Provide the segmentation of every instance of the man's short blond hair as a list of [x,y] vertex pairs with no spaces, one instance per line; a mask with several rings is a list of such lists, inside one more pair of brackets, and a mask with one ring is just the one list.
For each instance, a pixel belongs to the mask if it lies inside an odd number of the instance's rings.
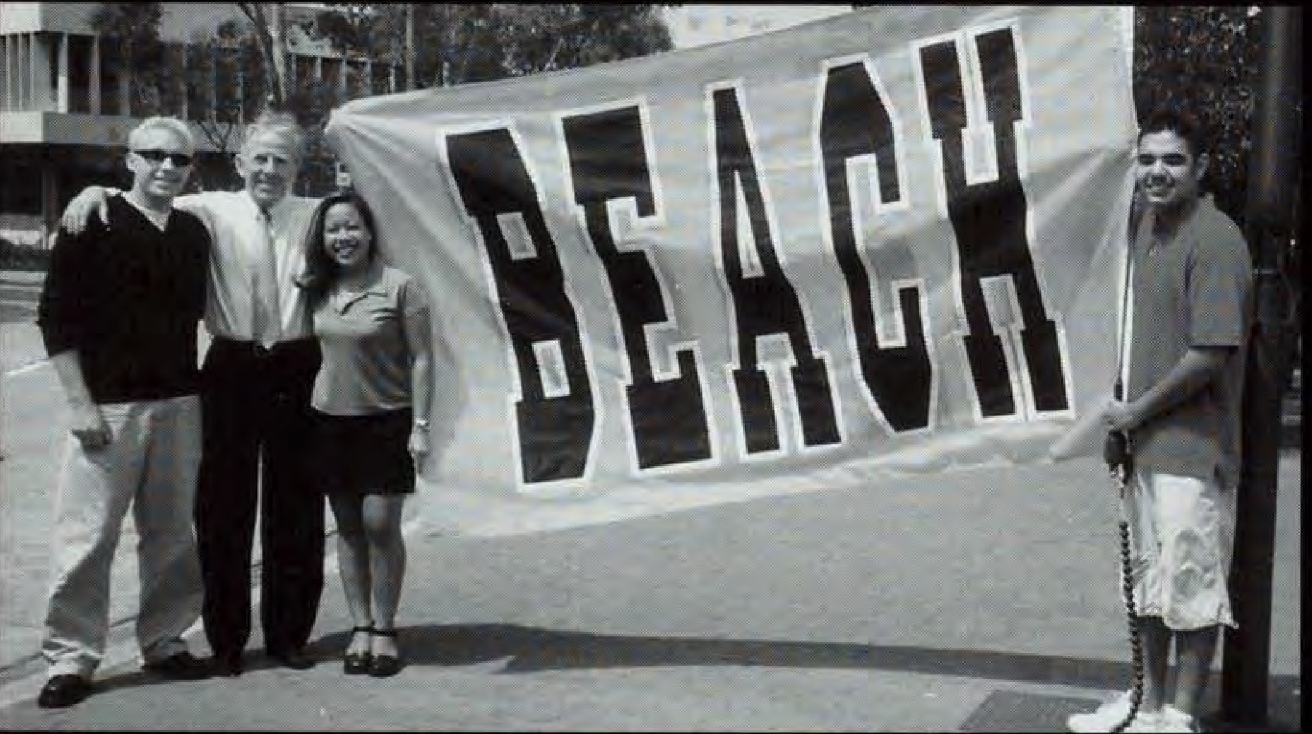
[[246,127],[241,148],[243,153],[252,141],[258,136],[269,134],[279,137],[286,141],[299,158],[304,155],[305,133],[292,114],[285,112],[265,111]]
[[128,147],[131,151],[139,149],[140,141],[147,131],[155,129],[163,129],[175,133],[186,145],[189,151],[194,152],[196,147],[195,138],[188,124],[175,117],[169,116],[152,116],[144,120],[130,132],[127,139]]

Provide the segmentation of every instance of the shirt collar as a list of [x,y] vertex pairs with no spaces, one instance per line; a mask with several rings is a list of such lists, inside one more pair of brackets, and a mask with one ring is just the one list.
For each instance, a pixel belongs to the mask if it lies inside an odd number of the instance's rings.
[[[276,228],[281,222],[285,221],[290,194],[285,196],[275,203],[268,211]],[[256,203],[248,190],[243,189],[241,193],[244,201],[253,215],[258,217],[261,212],[261,207]]]
[[366,287],[359,291],[360,294],[387,295],[387,290],[385,285],[384,270],[384,266],[375,259],[373,263],[373,271]]
[[330,299],[334,304],[337,311],[343,314],[353,305],[368,296],[374,296],[387,297],[387,292],[383,268],[380,263],[375,263],[376,269],[374,275],[363,289],[356,291],[339,291],[334,298]]

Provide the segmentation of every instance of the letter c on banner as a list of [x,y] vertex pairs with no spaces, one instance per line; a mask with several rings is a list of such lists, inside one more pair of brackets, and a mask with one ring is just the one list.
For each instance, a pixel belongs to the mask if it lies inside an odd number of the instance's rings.
[[869,275],[860,254],[852,216],[854,204],[848,183],[847,160],[857,156],[874,156],[878,168],[879,196],[886,203],[900,198],[895,146],[896,140],[892,119],[864,64],[858,62],[831,67],[825,81],[819,133],[832,240],[836,257],[847,287],[862,379],[883,418],[896,433],[929,427],[934,374],[919,300],[915,288],[901,288],[897,295],[905,327],[904,346],[880,346]]

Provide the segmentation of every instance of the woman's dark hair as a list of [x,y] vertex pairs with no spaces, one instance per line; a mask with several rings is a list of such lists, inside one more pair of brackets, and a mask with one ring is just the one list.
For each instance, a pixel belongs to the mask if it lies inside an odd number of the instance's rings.
[[1182,109],[1172,106],[1159,106],[1151,111],[1140,130],[1138,138],[1140,142],[1145,134],[1161,132],[1171,132],[1180,136],[1186,143],[1195,159],[1209,150],[1204,131],[1198,119]]
[[326,295],[329,289],[338,276],[339,266],[325,253],[324,222],[327,211],[335,205],[345,203],[353,205],[360,214],[372,240],[368,255],[370,262],[378,256],[378,234],[373,214],[366,201],[354,191],[333,194],[323,198],[314,211],[304,245],[306,269],[295,281],[296,285],[306,291],[311,304],[318,304]]

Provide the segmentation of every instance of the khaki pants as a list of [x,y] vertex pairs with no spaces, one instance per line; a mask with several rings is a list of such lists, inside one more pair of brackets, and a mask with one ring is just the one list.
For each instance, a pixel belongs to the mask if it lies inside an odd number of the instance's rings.
[[180,635],[198,619],[203,601],[193,517],[201,431],[200,401],[196,395],[176,398],[100,405],[112,433],[111,445],[88,452],[70,435],[65,449],[57,492],[53,538],[55,565],[41,653],[50,665],[50,676],[68,673],[89,676],[103,658],[108,628],[111,568],[126,513],[131,506],[140,541],[137,547],[141,598],[135,633],[147,661],[162,659],[186,649]]
[[1232,559],[1237,489],[1223,489],[1217,481],[1136,469],[1121,509],[1130,526],[1135,598],[1138,615],[1160,617],[1168,628],[1175,631],[1195,630],[1218,625],[1237,626],[1232,611],[1227,580]]

